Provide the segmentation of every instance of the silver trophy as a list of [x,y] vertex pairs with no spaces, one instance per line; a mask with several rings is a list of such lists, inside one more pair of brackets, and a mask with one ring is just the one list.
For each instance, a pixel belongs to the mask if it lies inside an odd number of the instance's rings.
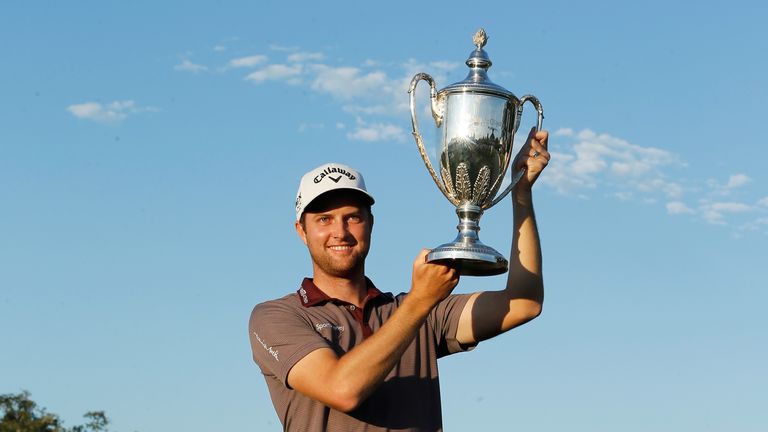
[[[514,136],[519,127],[525,102],[532,102],[538,113],[536,130],[542,128],[543,112],[542,105],[534,95],[526,95],[519,99],[511,92],[491,82],[486,72],[492,64],[483,48],[488,39],[484,30],[480,29],[472,38],[476,48],[465,63],[471,69],[464,80],[437,91],[433,78],[425,73],[416,74],[411,81],[409,91],[413,134],[420,153],[429,172],[438,187],[449,201],[455,206],[459,218],[458,235],[454,241],[434,248],[427,256],[427,261],[452,260],[463,275],[483,276],[500,274],[507,271],[508,263],[504,256],[479,240],[479,220],[484,211],[492,207],[507,195],[524,173],[524,169],[513,174],[510,184],[497,196],[512,158]],[[415,89],[420,79],[430,84],[431,111],[438,131],[440,151],[439,157],[440,177],[436,174],[425,148],[416,117]]]

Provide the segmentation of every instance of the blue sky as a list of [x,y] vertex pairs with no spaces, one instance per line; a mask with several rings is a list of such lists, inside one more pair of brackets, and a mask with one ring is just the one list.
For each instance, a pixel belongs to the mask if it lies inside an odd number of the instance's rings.
[[[74,425],[86,410],[106,409],[116,431],[280,430],[261,376],[251,359],[246,327],[252,305],[294,290],[311,269],[305,249],[293,231],[293,202],[300,175],[323,162],[338,161],[360,168],[375,199],[376,226],[367,272],[382,290],[407,291],[411,263],[419,250],[454,239],[456,217],[427,174],[410,134],[407,84],[416,72],[431,73],[441,88],[464,78],[473,33],[481,26],[489,33],[490,78],[519,96],[533,92],[543,103],[553,160],[534,190],[545,258],[546,306],[541,318],[440,364],[446,430],[629,431],[765,431],[768,346],[765,317],[768,231],[767,143],[761,129],[768,110],[767,7],[759,2],[514,2],[468,9],[465,3],[387,2],[364,6],[358,2],[289,4],[282,2],[40,2],[8,2],[1,7],[0,134],[0,393],[31,390],[33,398]],[[506,254],[509,250],[511,206],[507,199],[483,215],[481,239]],[[456,292],[502,288],[505,278],[463,278]]]

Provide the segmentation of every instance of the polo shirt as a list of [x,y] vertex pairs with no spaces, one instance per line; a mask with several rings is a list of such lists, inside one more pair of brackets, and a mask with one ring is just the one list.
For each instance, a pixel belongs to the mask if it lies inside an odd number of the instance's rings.
[[367,278],[368,290],[364,310],[346,302],[329,297],[310,280],[306,277],[297,291],[281,298],[256,305],[252,312],[249,323],[249,334],[253,357],[265,378],[275,410],[286,431],[442,431],[442,423],[437,362],[439,357],[471,349],[475,346],[463,346],[456,339],[459,317],[469,298],[468,294],[451,295],[434,308],[397,364],[377,389],[351,413],[344,413],[331,408],[290,388],[286,380],[290,369],[307,354],[321,348],[332,348],[340,357],[378,330],[402,303],[407,294],[403,293],[396,295],[381,292]]

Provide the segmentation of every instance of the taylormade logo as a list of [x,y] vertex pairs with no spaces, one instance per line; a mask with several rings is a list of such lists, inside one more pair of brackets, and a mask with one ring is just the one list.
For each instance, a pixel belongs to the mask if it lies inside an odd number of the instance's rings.
[[[341,179],[341,175],[346,176],[350,180],[354,180],[356,179],[355,175],[346,170],[342,168],[329,167],[326,168],[314,177],[314,183],[320,183],[323,179],[327,177],[336,183],[338,183]],[[339,174],[335,176],[331,176],[331,174]]]

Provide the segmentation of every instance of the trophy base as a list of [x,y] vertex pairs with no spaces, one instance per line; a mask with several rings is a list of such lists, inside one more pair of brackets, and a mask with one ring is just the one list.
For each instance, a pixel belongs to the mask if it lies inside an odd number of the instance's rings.
[[489,276],[502,274],[508,271],[508,263],[504,256],[492,248],[481,243],[477,242],[471,245],[461,242],[451,242],[439,246],[431,251],[427,256],[427,262],[440,261],[450,261],[451,265],[458,269],[461,275],[474,276]]

